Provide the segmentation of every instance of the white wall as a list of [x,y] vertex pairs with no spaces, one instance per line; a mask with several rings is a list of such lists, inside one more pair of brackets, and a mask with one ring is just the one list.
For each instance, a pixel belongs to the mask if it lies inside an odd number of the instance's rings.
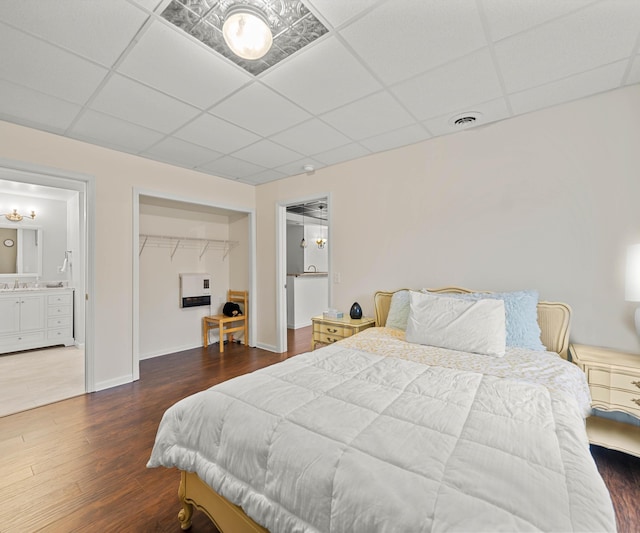
[[125,383],[133,379],[132,363],[133,359],[132,307],[133,291],[133,188],[139,188],[177,196],[186,201],[191,198],[230,208],[252,209],[255,205],[255,187],[122,153],[40,131],[0,121],[0,157],[75,173],[95,176],[96,204],[96,225],[95,248],[96,252],[95,294],[90,294],[95,306],[95,359],[94,378],[98,389]]
[[[151,357],[202,346],[202,316],[219,313],[226,298],[229,285],[229,257],[223,259],[224,251],[210,246],[201,258],[201,248],[178,248],[171,259],[172,248],[147,244],[139,256],[139,307],[140,311],[139,324],[140,360]],[[162,235],[229,240],[228,217],[148,205],[141,203],[139,225],[141,234]],[[179,277],[180,273],[207,273],[211,275],[211,305],[188,308],[181,308],[179,304]]]
[[229,240],[236,241],[238,245],[232,248],[228,256],[229,272],[229,288],[233,290],[250,290],[250,268],[249,229],[249,215],[245,215],[229,217]]
[[333,306],[347,313],[354,300],[360,302],[366,315],[373,315],[373,294],[376,290],[451,285],[490,290],[538,289],[543,299],[565,301],[574,308],[571,341],[639,352],[640,345],[632,324],[634,304],[624,302],[624,268],[626,245],[640,241],[640,180],[638,176],[640,165],[640,85],[623,89],[323,169],[317,170],[312,180],[293,177],[257,187],[258,226],[261,236],[258,243],[259,341],[275,346],[275,203],[331,192],[331,232],[329,239],[333,272],[341,275],[342,283],[333,285]]

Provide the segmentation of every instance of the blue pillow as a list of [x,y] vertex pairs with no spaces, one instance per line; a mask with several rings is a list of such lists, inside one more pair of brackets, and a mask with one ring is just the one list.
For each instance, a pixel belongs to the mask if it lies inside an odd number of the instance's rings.
[[451,297],[468,300],[491,299],[499,299],[504,301],[506,330],[506,346],[519,347],[542,352],[547,350],[540,340],[541,331],[538,322],[537,307],[539,295],[536,290],[523,290],[514,292],[496,293],[472,293],[466,294],[446,293],[446,297]]

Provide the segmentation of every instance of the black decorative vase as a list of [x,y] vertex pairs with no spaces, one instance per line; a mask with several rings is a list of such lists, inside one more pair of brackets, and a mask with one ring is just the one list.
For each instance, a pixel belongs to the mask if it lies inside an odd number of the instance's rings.
[[362,309],[360,305],[356,302],[352,305],[352,306],[350,310],[350,317],[353,319],[361,319],[362,317]]

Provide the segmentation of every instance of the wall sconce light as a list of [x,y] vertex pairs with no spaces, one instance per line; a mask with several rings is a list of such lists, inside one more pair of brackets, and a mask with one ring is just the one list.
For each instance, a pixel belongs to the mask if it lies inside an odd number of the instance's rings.
[[[625,301],[640,302],[640,244],[635,245],[631,245],[627,249],[626,280],[625,293]],[[635,313],[635,324],[637,333],[640,337],[640,307],[637,307]]]
[[13,209],[13,212],[5,214],[6,219],[10,221],[17,222],[22,221],[24,217],[29,217],[27,218],[35,219],[36,215],[35,211],[32,210],[30,215],[22,215],[17,212],[17,209]]

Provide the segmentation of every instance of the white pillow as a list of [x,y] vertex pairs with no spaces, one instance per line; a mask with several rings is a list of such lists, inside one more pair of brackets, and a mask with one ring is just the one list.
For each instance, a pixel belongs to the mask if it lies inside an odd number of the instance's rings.
[[434,346],[455,350],[494,356],[504,356],[506,336],[505,317],[505,309],[503,300],[487,299],[472,301],[410,291],[410,309],[406,332],[406,340],[409,342]]

